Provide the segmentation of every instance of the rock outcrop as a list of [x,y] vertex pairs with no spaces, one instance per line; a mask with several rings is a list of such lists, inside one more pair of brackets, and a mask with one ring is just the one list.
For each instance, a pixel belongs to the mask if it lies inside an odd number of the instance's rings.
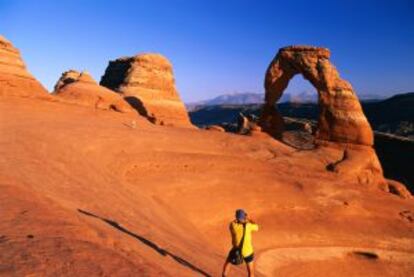
[[[80,78],[81,74],[80,72],[71,69],[63,73],[62,74],[57,83],[55,84],[54,89],[54,93],[57,93],[60,89],[69,84],[72,83],[76,82]],[[84,73],[83,76],[91,76],[88,74],[84,74],[87,72],[81,72]]]
[[275,104],[281,97],[283,92],[294,75],[301,74],[317,89],[319,98],[319,117],[318,130],[316,135],[317,139],[346,143],[360,144],[369,146],[373,145],[373,132],[363,112],[359,101],[350,83],[340,78],[339,74],[330,61],[330,51],[324,48],[305,46],[291,46],[280,49],[278,53],[268,68],[265,79],[265,91],[266,89],[265,103],[261,119],[261,124],[264,130],[278,137],[283,129],[283,122],[275,108]]
[[192,126],[188,114],[184,105],[180,99],[178,92],[175,86],[175,82],[171,63],[164,57],[158,54],[142,54],[137,56],[120,58],[110,62],[100,83],[103,86],[121,93],[129,103],[135,107],[139,111],[141,115],[146,116],[151,122],[162,125],[168,125],[188,127]]
[[222,126],[218,125],[210,125],[205,128],[205,129],[210,131],[225,132],[225,130]]
[[[336,149],[338,156],[327,164],[326,169],[342,176],[343,180],[347,179],[365,186],[380,188],[389,192],[396,191],[395,185],[391,185],[384,177],[382,168],[375,151],[372,147],[373,143],[373,131],[364,114],[360,103],[350,83],[340,78],[339,73],[330,61],[330,51],[325,48],[306,46],[291,46],[281,48],[267,69],[265,80],[265,102],[259,122],[263,130],[277,138],[281,138],[284,128],[284,122],[276,108],[275,103],[280,99],[290,80],[297,74],[302,74],[318,91],[319,112],[318,125],[315,136],[318,147]],[[399,186],[400,197],[406,192]]]
[[240,113],[238,118],[237,127],[237,133],[244,135],[250,135],[263,133],[261,127],[257,125],[257,120],[254,115],[250,114],[249,113],[246,117],[243,113]]
[[74,103],[80,105],[93,107],[98,109],[109,110],[114,110],[120,112],[133,112],[132,108],[119,94],[99,85],[87,72],[80,72],[73,70],[65,71],[56,84],[54,94],[58,97],[66,102]]
[[13,46],[12,43],[0,35],[0,95],[10,96],[8,95],[31,97],[47,97],[49,96],[47,91],[28,71],[18,49]]

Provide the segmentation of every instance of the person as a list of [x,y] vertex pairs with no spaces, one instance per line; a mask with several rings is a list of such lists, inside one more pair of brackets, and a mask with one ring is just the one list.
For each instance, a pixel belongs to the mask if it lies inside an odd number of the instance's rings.
[[[238,209],[235,213],[235,220],[231,222],[229,227],[232,239],[232,248],[239,247],[244,233],[244,239],[241,248],[241,252],[243,259],[246,264],[247,269],[249,277],[254,277],[254,252],[252,244],[252,231],[258,231],[259,227],[252,219],[248,217],[247,213],[242,209]],[[224,277],[228,274],[230,267],[230,252],[224,264],[222,276]]]

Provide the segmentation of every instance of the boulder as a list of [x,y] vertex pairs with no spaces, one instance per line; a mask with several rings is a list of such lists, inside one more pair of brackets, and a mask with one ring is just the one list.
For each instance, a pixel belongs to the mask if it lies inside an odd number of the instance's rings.
[[394,194],[402,198],[407,199],[412,199],[413,197],[411,193],[405,186],[405,185],[397,181],[393,180],[387,179],[387,183],[383,188],[384,191]]
[[64,72],[56,84],[54,94],[63,101],[81,105],[93,107],[97,109],[110,110],[114,110],[120,112],[133,112],[132,108],[119,94],[99,85],[88,72],[80,72],[73,70],[68,71]]
[[24,62],[21,57],[19,50],[12,45],[12,43],[2,36],[0,34],[0,96],[8,96],[13,95],[13,96],[36,97],[41,97],[48,98],[49,95],[47,91],[28,71]]
[[167,125],[187,127],[194,127],[191,123],[185,107],[179,96],[175,83],[172,66],[170,62],[163,56],[159,54],[143,54],[130,57],[123,57],[110,62],[100,83],[101,85],[118,92],[140,112],[140,114],[148,118],[151,122],[162,125]]
[[252,135],[258,133],[262,133],[262,129],[261,128],[257,123],[257,119],[253,114],[249,114],[246,116],[242,113],[240,113],[238,118],[237,127],[237,131],[239,134],[246,135]]
[[218,125],[210,125],[208,126],[204,129],[211,131],[225,132],[225,130],[222,126]]
[[238,133],[241,134],[245,135],[250,133],[250,127],[251,123],[249,119],[241,113],[240,112],[238,119]]

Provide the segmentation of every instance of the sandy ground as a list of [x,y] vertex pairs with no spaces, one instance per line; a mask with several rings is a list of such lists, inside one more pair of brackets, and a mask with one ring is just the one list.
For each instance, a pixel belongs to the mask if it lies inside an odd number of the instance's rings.
[[[365,188],[326,170],[326,165],[337,159],[340,154],[331,149],[299,151],[267,137],[249,137],[212,131],[157,126],[134,114],[123,114],[56,102],[26,98],[2,97],[0,103],[0,276],[219,276],[230,242],[228,224],[236,208],[244,207],[260,226],[260,231],[254,235],[257,273],[261,276],[414,276],[414,202],[377,190]],[[233,268],[231,276],[243,276],[245,267]]]

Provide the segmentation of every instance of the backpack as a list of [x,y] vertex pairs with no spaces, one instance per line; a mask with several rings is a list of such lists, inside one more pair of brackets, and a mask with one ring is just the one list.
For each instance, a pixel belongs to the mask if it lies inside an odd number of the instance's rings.
[[243,263],[242,249],[243,247],[244,240],[246,229],[246,224],[247,223],[243,224],[243,235],[241,240],[238,246],[231,249],[229,253],[229,260],[231,264],[235,265],[239,265]]

